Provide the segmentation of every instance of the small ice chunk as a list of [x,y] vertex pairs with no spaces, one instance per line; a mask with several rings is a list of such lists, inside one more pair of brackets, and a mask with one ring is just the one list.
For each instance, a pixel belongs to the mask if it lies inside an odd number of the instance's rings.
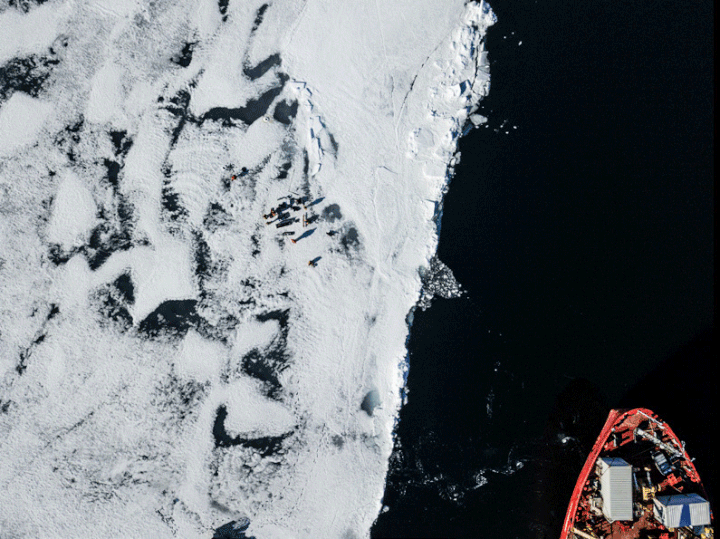
[[472,114],[470,117],[470,121],[474,124],[472,125],[478,126],[486,123],[488,119],[484,116],[480,114]]

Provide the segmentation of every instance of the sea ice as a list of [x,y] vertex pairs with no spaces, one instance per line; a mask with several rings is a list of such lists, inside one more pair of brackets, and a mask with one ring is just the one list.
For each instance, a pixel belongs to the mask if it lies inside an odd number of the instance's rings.
[[42,129],[47,116],[52,113],[52,104],[42,101],[21,93],[15,93],[0,109],[0,156],[4,158],[16,151],[35,142]]
[[239,529],[256,539],[366,537],[379,511],[404,380],[409,313],[438,294],[450,297],[460,292],[450,272],[435,258],[442,205],[463,128],[484,122],[475,110],[490,86],[483,37],[495,18],[487,4],[460,0],[351,3],[322,0],[236,1],[159,1],[61,0],[0,8],[0,69],[16,78],[0,81],[0,481],[0,537],[205,538]]

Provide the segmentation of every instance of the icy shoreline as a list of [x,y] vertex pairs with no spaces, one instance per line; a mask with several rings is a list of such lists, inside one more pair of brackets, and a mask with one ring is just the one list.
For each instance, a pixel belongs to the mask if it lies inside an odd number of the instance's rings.
[[[490,85],[482,37],[495,19],[487,4],[456,1],[441,4],[408,2],[365,7],[321,2],[252,4],[201,2],[192,14],[180,2],[150,5],[95,2],[33,6],[26,15],[6,8],[0,19],[22,34],[31,17],[57,29],[52,38],[0,42],[0,55],[12,77],[0,96],[0,229],[2,233],[0,336],[1,531],[20,536],[114,537],[203,537],[231,520],[249,519],[248,537],[364,537],[378,514],[407,365],[407,343],[413,310],[430,302],[434,283],[422,273],[448,277],[435,258],[444,195],[452,174],[458,140]],[[302,221],[280,229],[262,217],[286,195],[306,198]]]

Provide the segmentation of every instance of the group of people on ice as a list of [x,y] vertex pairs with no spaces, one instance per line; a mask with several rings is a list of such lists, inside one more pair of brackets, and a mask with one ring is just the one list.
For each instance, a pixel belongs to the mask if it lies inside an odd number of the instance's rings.
[[[292,222],[297,222],[296,218],[291,216],[290,211],[297,212],[302,208],[307,210],[306,201],[308,197],[302,197],[296,198],[289,196],[276,208],[271,208],[269,213],[263,215],[267,225],[273,222],[277,222],[276,227],[279,228],[286,226]],[[302,217],[305,221],[306,216]],[[285,224],[288,220],[290,223]]]
[[[282,202],[276,207],[271,207],[269,213],[263,215],[267,226],[274,223],[278,229],[287,227],[300,221],[300,219],[293,214],[301,210],[305,210],[302,216],[302,226],[306,227],[319,219],[319,215],[315,214],[308,216],[307,212],[308,207],[314,204],[308,204],[309,196],[296,196],[293,194],[281,198]],[[248,174],[249,170],[244,166],[239,173],[231,175],[230,179],[233,181]],[[307,231],[297,238],[290,238],[291,243],[295,244],[301,239],[311,234],[313,230]],[[320,259],[320,256],[307,262],[309,266],[315,267]],[[288,230],[281,233],[285,236],[294,236],[296,231]],[[326,234],[332,237],[338,232],[330,231]]]
[[[276,228],[282,228],[287,227],[300,221],[294,214],[302,209],[307,211],[309,197],[303,196],[299,197],[288,195],[278,206],[270,209],[269,213],[263,215],[267,225],[275,223]],[[310,216],[305,212],[302,216],[302,226],[306,227],[319,219],[318,215],[314,214]],[[295,244],[301,239],[313,231],[309,231],[298,237],[290,239],[291,243]],[[309,266],[315,267],[320,256],[308,262]],[[291,236],[295,234],[294,230],[283,231],[283,235]]]

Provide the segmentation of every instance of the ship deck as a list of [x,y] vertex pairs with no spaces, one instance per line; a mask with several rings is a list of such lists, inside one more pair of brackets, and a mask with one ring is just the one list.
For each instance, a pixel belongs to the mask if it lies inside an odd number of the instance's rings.
[[[593,530],[594,534],[604,539],[638,539],[642,537],[647,537],[647,532],[652,516],[652,510],[648,506],[648,510],[630,526],[625,525],[619,522],[615,522],[611,524],[606,523],[597,530]],[[667,539],[674,539],[674,535]],[[598,531],[601,535],[597,535]]]
[[[561,539],[679,539],[683,537],[700,537],[688,529],[681,531],[665,528],[655,517],[653,511],[653,497],[659,493],[691,493],[704,494],[702,485],[692,462],[685,453],[681,443],[667,425],[657,421],[649,410],[636,409],[626,413],[613,411],[588,457],[572,497]],[[600,483],[596,467],[597,459],[602,456],[619,458],[632,465],[635,487],[634,518],[630,521],[608,521],[600,508],[601,500]],[[667,472],[661,473],[654,459],[661,451],[672,464],[672,473]]]

